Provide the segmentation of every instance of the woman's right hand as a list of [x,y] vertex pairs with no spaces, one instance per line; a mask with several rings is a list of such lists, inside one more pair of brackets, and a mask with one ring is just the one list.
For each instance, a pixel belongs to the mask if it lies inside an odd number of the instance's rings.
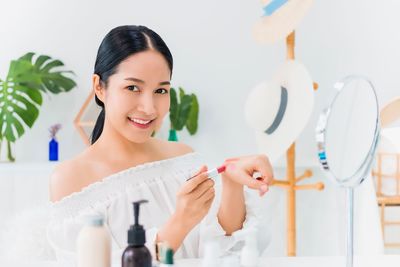
[[198,172],[189,180],[185,182],[177,194],[177,201],[175,215],[182,225],[183,222],[184,227],[191,229],[197,225],[207,214],[215,197],[214,181],[208,177],[207,173],[206,175],[207,167],[203,165]]
[[207,169],[206,165],[201,167],[201,168],[191,179],[184,183],[177,194],[177,198],[176,211],[159,231],[157,235],[156,242],[167,242],[170,247],[175,251],[179,248],[187,234],[205,217],[208,212],[215,197],[214,183],[213,179],[209,179],[206,173]]

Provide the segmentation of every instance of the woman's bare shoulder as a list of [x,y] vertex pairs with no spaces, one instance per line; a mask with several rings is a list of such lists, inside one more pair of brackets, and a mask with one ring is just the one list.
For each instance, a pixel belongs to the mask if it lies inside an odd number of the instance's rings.
[[85,162],[85,157],[81,154],[72,159],[61,162],[57,165],[51,175],[50,180],[50,200],[53,202],[60,200],[74,192],[80,191],[83,186],[85,178],[83,177],[87,176],[89,171]]

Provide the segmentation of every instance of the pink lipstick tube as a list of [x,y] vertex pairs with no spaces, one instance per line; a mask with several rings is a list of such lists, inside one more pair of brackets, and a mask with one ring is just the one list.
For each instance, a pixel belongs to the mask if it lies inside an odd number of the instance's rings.
[[[207,176],[212,179],[216,178],[219,174],[223,173],[226,169],[226,166],[224,165],[222,166],[221,166],[217,168],[212,169],[206,172]],[[190,180],[195,177],[190,177],[190,178],[186,180],[188,181]]]

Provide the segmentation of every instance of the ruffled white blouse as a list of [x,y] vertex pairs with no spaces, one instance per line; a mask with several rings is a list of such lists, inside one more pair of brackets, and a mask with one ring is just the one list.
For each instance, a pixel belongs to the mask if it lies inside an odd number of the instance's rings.
[[[175,209],[176,195],[182,184],[197,171],[203,163],[198,153],[190,153],[178,157],[142,164],[113,174],[74,193],[51,205],[51,216],[46,231],[47,239],[54,251],[57,260],[74,263],[76,259],[76,239],[84,223],[85,216],[92,214],[102,214],[105,219],[105,225],[108,229],[112,239],[112,256],[114,262],[119,262],[123,251],[127,245],[127,232],[133,221],[133,207],[132,202],[143,199],[150,201],[141,206],[139,222],[146,228],[146,245],[154,254],[154,244],[159,227],[163,226],[173,213]],[[202,256],[205,244],[211,240],[219,242],[223,255],[238,250],[243,244],[246,229],[259,230],[258,238],[260,251],[264,250],[268,242],[268,236],[266,232],[266,226],[262,224],[255,207],[251,203],[249,192],[246,192],[246,218],[242,229],[227,237],[225,232],[218,222],[217,215],[221,193],[221,186],[217,177],[216,186],[216,196],[209,213],[186,237],[182,245],[176,253],[174,258],[196,258]]]

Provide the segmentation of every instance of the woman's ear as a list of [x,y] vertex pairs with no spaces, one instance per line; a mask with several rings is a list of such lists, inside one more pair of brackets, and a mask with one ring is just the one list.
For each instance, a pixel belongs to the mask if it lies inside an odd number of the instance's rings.
[[98,74],[94,74],[92,78],[93,89],[98,99],[104,103],[105,95],[105,88],[104,88],[102,83]]

